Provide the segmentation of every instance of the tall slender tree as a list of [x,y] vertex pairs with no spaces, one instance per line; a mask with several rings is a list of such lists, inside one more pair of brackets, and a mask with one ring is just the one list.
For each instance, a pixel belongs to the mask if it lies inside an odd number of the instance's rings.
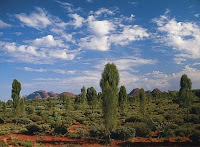
[[12,92],[11,96],[13,100],[13,105],[14,109],[16,109],[19,102],[20,102],[20,98],[21,84],[18,80],[14,79],[12,85]]
[[84,103],[86,100],[86,89],[84,85],[81,89],[81,103]]
[[192,89],[192,83],[191,81],[186,74],[183,74],[180,81],[180,85],[179,96],[180,101],[183,105],[183,106],[187,107],[187,120],[189,116],[189,111],[191,103],[192,103],[192,99],[193,97],[191,89]]
[[118,104],[121,112],[124,112],[125,110],[125,109],[127,102],[127,94],[125,86],[121,86],[120,89],[118,96]]
[[94,109],[94,108],[97,103],[97,94],[96,90],[92,87],[91,87],[87,89],[87,94],[86,94],[88,105],[91,106],[92,110],[92,114]]
[[141,88],[139,92],[140,106],[140,112],[144,117],[145,113],[145,92],[143,88]]
[[110,135],[112,131],[116,128],[117,124],[117,101],[118,101],[117,97],[118,91],[119,77],[119,73],[117,68],[115,64],[113,63],[107,63],[105,66],[100,83],[100,86],[102,90],[102,108],[104,121],[105,127],[106,130],[108,135],[108,139],[110,140]]

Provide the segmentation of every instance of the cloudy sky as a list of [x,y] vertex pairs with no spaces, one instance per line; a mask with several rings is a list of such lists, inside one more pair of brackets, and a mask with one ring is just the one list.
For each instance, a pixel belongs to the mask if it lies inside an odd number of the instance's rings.
[[157,0],[57,0],[0,0],[0,73],[0,100],[6,100],[10,99],[11,91],[11,85],[14,78],[18,79],[22,85],[21,95],[29,94],[34,91],[42,89],[48,91],[60,92],[67,91],[78,94],[83,84],[87,87],[91,86],[95,87],[97,91],[100,91],[99,83],[104,66],[108,62],[113,62],[117,65],[120,75],[120,85],[125,85],[129,93],[133,88],[142,87],[146,90],[151,90],[158,88],[164,91],[179,89],[179,81],[182,74],[186,73],[193,82],[193,88],[200,88],[200,0],[169,0],[165,1]]

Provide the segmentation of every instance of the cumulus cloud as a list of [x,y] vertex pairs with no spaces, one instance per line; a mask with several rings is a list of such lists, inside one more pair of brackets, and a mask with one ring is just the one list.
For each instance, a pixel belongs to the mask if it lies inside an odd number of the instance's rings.
[[148,35],[147,30],[137,25],[132,26],[130,25],[123,27],[123,31],[118,34],[114,34],[110,36],[110,42],[114,43],[116,45],[126,45],[133,41],[138,40],[142,40],[146,37],[149,37],[149,33]]
[[87,36],[89,37],[81,38],[79,45],[82,47],[93,50],[106,51],[108,51],[110,47],[110,45],[108,41],[108,36],[97,37],[95,36]]
[[12,27],[11,26],[11,25],[2,21],[1,19],[0,22],[0,28]]
[[47,35],[47,36],[39,38],[34,39],[36,40],[31,41],[32,43],[32,45],[39,47],[66,47],[66,45],[64,45],[62,40],[54,39],[53,35]]
[[171,46],[177,52],[175,61],[178,61],[177,63],[181,63],[179,61],[184,61],[189,58],[192,59],[199,59],[200,57],[200,28],[196,23],[190,22],[177,22],[177,20],[175,18],[171,19],[166,14],[158,18],[152,20],[158,25],[158,31],[162,33],[160,40],[166,44],[167,46]]
[[84,23],[84,18],[79,15],[75,13],[76,14],[70,14],[70,18],[71,17],[75,20],[70,23],[75,26],[77,28],[82,27],[83,21]]
[[37,29],[41,29],[47,27],[47,26],[52,24],[45,11],[40,8],[38,8],[36,9],[40,12],[38,13],[36,13],[34,12],[29,15],[23,14],[25,13],[17,14],[16,13],[16,17],[22,22],[26,25],[30,27],[33,27]]
[[54,59],[67,60],[73,60],[78,53],[77,51],[71,51],[67,49],[59,47],[53,47],[53,44],[49,45],[44,45],[40,46],[41,44],[40,40],[38,44],[31,43],[27,45],[18,45],[14,42],[0,42],[0,46],[1,50],[7,53],[9,53],[10,56],[20,61],[36,64],[51,64],[55,62],[56,60]]
[[90,30],[91,28],[92,33],[96,34],[98,36],[102,36],[106,35],[110,33],[110,31],[114,30],[114,26],[113,26],[112,22],[106,21],[108,20],[103,20],[99,21],[94,18],[94,16],[89,16],[88,19],[88,26]]
[[[90,33],[91,34],[87,36],[80,39],[79,45],[81,48],[97,50],[104,51],[108,51],[110,48],[112,44],[117,45],[128,45],[132,42],[135,41],[142,40],[150,36],[147,32],[147,30],[137,25],[128,25],[122,24],[122,20],[117,21],[110,19],[112,20],[105,20],[107,19],[102,20],[98,20],[98,15],[102,15],[104,13],[113,14],[114,16],[114,12],[104,8],[102,8],[95,12],[90,12],[90,14],[96,14],[94,15],[90,15],[86,21],[86,24],[88,29]],[[120,19],[122,19],[126,21],[131,21],[134,17],[133,13],[130,17],[120,16]]]

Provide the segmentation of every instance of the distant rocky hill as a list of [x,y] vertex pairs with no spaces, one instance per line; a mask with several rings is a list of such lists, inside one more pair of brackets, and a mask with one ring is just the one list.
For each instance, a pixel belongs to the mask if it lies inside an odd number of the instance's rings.
[[157,94],[162,92],[157,88],[156,88],[150,93],[153,94]]
[[139,93],[140,89],[138,88],[136,88],[132,90],[128,95],[139,95]]
[[67,95],[71,97],[75,97],[77,96],[72,93],[68,92],[64,92],[59,95],[63,94]]
[[[149,90],[144,92],[148,95],[149,94],[157,94],[162,92],[157,88],[155,88],[152,92]],[[139,95],[139,93],[140,89],[138,88],[136,88],[132,90],[128,95]]]
[[[49,97],[54,98],[56,98],[60,95],[53,92],[54,91],[47,92],[44,90],[38,90],[40,91],[36,91],[32,93],[27,96],[27,99],[36,99],[49,98]],[[68,92],[64,92],[60,94],[65,94],[71,97],[73,97],[77,96],[72,93]]]

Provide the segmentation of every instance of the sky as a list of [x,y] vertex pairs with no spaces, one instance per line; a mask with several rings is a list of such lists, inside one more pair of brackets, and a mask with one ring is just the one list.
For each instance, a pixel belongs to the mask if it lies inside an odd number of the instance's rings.
[[99,84],[104,67],[106,63],[111,62],[115,63],[119,71],[120,77],[120,82],[119,86],[125,85],[128,93],[134,88],[139,88],[143,87],[146,90],[152,90],[158,88],[163,91],[174,90],[180,90],[179,82],[182,75],[186,73],[192,81],[194,89],[200,89],[200,0],[108,0],[14,0],[0,0],[0,100],[6,101],[10,98],[13,79],[17,79],[22,85],[21,96],[29,94],[37,90],[53,91],[59,93],[66,91],[79,94],[83,85],[87,88],[93,86],[98,92],[101,91]]

